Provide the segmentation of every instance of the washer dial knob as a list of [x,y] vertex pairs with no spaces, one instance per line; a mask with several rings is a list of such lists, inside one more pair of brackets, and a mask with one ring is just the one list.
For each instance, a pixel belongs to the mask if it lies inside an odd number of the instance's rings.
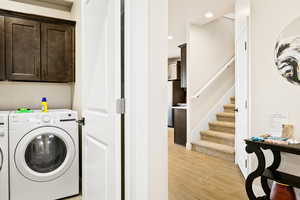
[[47,123],[49,123],[51,120],[50,116],[47,115],[42,117],[42,122]]

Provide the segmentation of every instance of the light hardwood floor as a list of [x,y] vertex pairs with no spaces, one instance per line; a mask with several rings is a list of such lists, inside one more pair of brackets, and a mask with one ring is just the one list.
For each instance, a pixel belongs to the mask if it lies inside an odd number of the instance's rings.
[[173,129],[169,129],[168,135],[169,137],[169,200],[247,200],[246,193],[244,187],[244,180],[238,168],[234,164],[233,162],[209,156],[198,152],[188,151],[183,147],[173,143]]
[[74,197],[63,199],[66,200],[81,200],[81,196],[76,196],[78,197]]
[[[233,162],[209,156],[198,152],[188,151],[183,147],[173,143],[173,129],[169,129],[169,196],[169,200],[247,200],[246,194],[244,188],[244,180],[238,168],[234,164]],[[65,200],[81,200],[81,197],[73,197]]]

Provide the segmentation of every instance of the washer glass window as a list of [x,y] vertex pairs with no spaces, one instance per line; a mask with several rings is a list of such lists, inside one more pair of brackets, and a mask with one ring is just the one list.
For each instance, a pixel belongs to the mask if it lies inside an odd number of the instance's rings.
[[29,144],[26,149],[25,154],[25,160],[29,168],[39,173],[48,173],[53,171],[60,167],[62,165],[66,158],[67,153],[67,149],[66,145],[62,139],[50,133],[46,133],[38,136],[33,139]]

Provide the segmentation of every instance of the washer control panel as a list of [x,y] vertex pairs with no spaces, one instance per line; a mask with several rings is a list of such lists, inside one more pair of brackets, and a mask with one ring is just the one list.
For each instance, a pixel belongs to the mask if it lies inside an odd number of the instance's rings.
[[60,111],[50,110],[49,112],[45,113],[40,111],[36,111],[32,113],[22,114],[20,114],[14,113],[10,115],[10,122],[12,126],[13,127],[18,126],[22,126],[27,125],[32,127],[39,126],[56,126],[60,124],[61,123],[72,122],[76,122],[77,120],[77,113],[73,111],[64,110]]

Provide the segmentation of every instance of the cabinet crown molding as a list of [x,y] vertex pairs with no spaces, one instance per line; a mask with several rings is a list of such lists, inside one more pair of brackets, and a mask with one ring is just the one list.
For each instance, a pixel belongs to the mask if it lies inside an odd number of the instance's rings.
[[74,3],[74,0],[10,0],[13,1],[29,4],[36,5],[43,7],[45,7],[55,9],[61,10],[70,11]]

